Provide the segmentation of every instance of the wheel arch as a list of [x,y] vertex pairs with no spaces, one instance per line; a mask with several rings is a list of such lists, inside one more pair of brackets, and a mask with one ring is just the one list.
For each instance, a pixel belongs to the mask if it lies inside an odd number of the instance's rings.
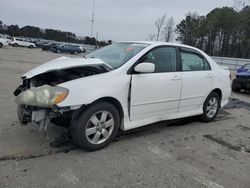
[[214,89],[209,93],[215,92],[214,93],[218,94],[218,95],[220,99],[220,103],[219,104],[221,108],[222,93],[222,90],[218,88],[216,88]]
[[89,105],[92,105],[101,101],[109,102],[110,103],[115,106],[115,107],[118,111],[120,118],[120,122],[121,120],[120,124],[120,126],[124,117],[124,111],[121,103],[120,102],[120,101],[113,97],[102,97],[86,105],[82,105],[77,111],[76,109],[72,116],[72,119],[77,119],[81,112],[85,110]]
[[120,102],[121,101],[119,101],[116,99],[112,97],[103,97],[93,102],[93,103],[101,101],[105,101],[110,103],[114,105],[117,109],[119,113],[120,117],[121,122],[124,116],[124,113],[123,108]]

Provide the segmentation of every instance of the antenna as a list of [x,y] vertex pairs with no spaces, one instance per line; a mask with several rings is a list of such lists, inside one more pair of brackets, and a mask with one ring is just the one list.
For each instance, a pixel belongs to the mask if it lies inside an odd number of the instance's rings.
[[95,0],[93,0],[93,6],[92,13],[91,26],[91,37],[93,37],[93,30],[95,18]]

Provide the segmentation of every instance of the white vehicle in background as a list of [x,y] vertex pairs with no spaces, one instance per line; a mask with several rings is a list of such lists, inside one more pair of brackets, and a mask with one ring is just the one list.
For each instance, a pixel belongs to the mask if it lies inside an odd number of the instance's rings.
[[198,49],[186,45],[157,42],[123,42],[110,45],[93,52],[82,58],[61,57],[39,66],[22,76],[23,84],[18,87],[15,92],[19,121],[23,124],[33,122],[46,129],[50,122],[62,126],[68,127],[74,142],[84,149],[93,151],[104,147],[113,140],[119,129],[128,130],[165,120],[175,119],[199,115],[202,121],[209,122],[215,119],[219,109],[227,103],[231,92],[230,77],[229,71],[219,66],[206,54]]
[[8,46],[9,45],[7,39],[3,38],[0,37],[0,48],[2,48],[4,46]]
[[35,48],[36,46],[34,43],[28,42],[21,38],[18,38],[14,37],[11,39],[13,40],[8,43],[14,47],[21,46],[22,47]]

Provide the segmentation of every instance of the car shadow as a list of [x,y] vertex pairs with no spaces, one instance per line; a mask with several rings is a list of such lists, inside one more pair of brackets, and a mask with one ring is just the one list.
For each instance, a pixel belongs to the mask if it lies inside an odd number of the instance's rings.
[[131,139],[144,136],[155,134],[157,134],[163,131],[166,131],[170,129],[175,127],[188,126],[192,126],[193,123],[198,122],[199,122],[199,117],[197,116],[192,116],[194,117],[182,118],[184,119],[173,120],[163,121],[147,125],[141,127],[126,131],[122,131],[120,130],[117,136],[114,141],[119,141]]
[[[163,121],[147,125],[137,128],[126,131],[119,130],[118,134],[117,135],[114,140],[114,142],[116,142],[123,141],[140,137],[143,137],[149,135],[158,134],[164,131],[168,131],[179,127],[186,126],[194,126],[196,122],[197,123],[206,125],[205,124],[207,123],[202,123],[200,120],[199,116],[191,116],[193,117],[189,117],[180,119]],[[67,149],[69,147],[71,148],[72,146],[76,147],[72,139],[64,136],[62,136],[59,140],[58,144],[50,144],[51,146],[56,147],[65,148],[66,145]],[[229,114],[230,116],[230,113],[222,109],[223,110],[220,110],[217,117],[214,121],[214,122],[218,121],[222,121],[226,119],[230,119]],[[212,124],[208,125],[211,126],[211,125]]]

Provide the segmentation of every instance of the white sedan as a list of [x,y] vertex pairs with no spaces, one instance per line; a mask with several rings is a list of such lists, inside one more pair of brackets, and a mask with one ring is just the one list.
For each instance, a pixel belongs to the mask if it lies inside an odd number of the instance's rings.
[[6,39],[5,38],[1,38],[0,36],[0,47],[1,49],[4,45],[5,46],[9,45]]
[[227,102],[231,92],[229,71],[224,67],[220,67],[207,55],[198,49],[186,45],[157,42],[122,42],[110,45],[95,51],[83,58],[76,58],[62,57],[46,63],[30,71],[22,77],[23,83],[15,92],[19,119],[22,124],[33,122],[45,129],[50,122],[59,125],[68,127],[75,143],[86,150],[97,150],[104,147],[113,140],[119,129],[128,130],[161,121],[199,115],[202,121],[207,122],[212,121],[216,116],[220,107],[224,106]]
[[35,48],[36,46],[34,43],[28,42],[21,38],[17,38],[13,37],[11,41],[8,43],[14,47],[21,46],[22,47]]

